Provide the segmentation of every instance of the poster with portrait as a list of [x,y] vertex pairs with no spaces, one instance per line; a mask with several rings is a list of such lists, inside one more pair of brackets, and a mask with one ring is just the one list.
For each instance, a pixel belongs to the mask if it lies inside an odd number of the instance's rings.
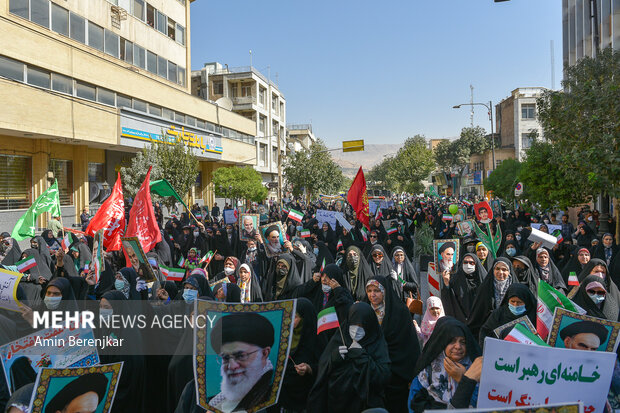
[[493,211],[487,201],[483,201],[474,205],[474,210],[477,220],[482,223],[490,223],[493,219]]
[[218,412],[245,411],[252,413],[277,403],[293,334],[293,321],[295,314],[296,300],[261,303],[235,304],[221,303],[198,299],[196,305],[196,318],[198,327],[194,331],[194,370],[197,404],[207,410]]
[[259,228],[260,232],[265,248],[266,255],[271,258],[272,257],[277,256],[285,252],[284,247],[284,237],[285,231],[283,227],[281,222],[274,222],[262,226]]
[[441,239],[433,241],[434,261],[438,274],[442,273],[446,270],[451,270],[456,267],[460,255],[459,252],[459,239]]
[[95,283],[99,282],[101,272],[104,270],[104,257],[103,252],[104,238],[104,231],[105,230],[101,229],[94,234],[93,244],[92,259],[92,263],[94,271]]
[[494,199],[489,202],[492,210],[493,211],[493,215],[497,217],[501,217],[502,216],[501,203],[499,199]]
[[463,208],[459,208],[456,214],[453,215],[453,223],[454,221],[456,223],[461,222],[467,219],[467,213],[465,209]]
[[156,280],[156,278],[152,268],[148,261],[140,243],[138,237],[122,237],[121,241],[127,264],[127,266],[131,265],[141,279],[142,278],[147,282],[151,282]]
[[459,222],[456,224],[459,232],[463,237],[467,237],[472,235],[475,233],[474,230],[474,225],[478,225],[472,220],[464,220],[466,221]]
[[30,403],[30,413],[64,412],[83,412],[106,413],[111,410],[123,366],[123,362],[87,367],[67,368],[44,368],[38,373]]
[[552,347],[602,351],[615,352],[620,342],[618,340],[618,333],[620,329],[620,322],[616,322],[580,314],[572,312],[558,306],[555,310],[552,326],[547,343]]
[[245,241],[254,240],[256,235],[258,234],[258,229],[260,224],[258,219],[260,219],[259,214],[240,214],[239,231],[239,237],[241,241]]

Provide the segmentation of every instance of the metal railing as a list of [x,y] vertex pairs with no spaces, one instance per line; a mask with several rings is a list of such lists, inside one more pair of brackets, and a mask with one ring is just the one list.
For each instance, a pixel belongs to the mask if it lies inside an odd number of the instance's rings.
[[288,130],[309,130],[311,133],[312,131],[312,125],[310,124],[287,124],[287,126],[286,126]]

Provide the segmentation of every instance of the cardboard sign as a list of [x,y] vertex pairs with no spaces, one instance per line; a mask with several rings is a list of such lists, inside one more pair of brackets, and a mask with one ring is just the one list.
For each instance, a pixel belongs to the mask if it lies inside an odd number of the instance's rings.
[[484,344],[484,356],[478,399],[478,408],[543,405],[553,403],[569,403],[582,402],[586,411],[594,413],[602,413],[606,402],[616,357],[616,353],[563,349],[523,344],[499,340],[487,337]]
[[545,233],[534,228],[532,228],[531,233],[527,239],[533,242],[541,242],[543,246],[549,249],[553,249],[557,242],[557,238],[551,234]]
[[584,413],[583,404],[581,403],[562,403],[560,404],[554,404],[538,406],[511,408],[512,407],[504,408],[482,409],[462,409],[430,410],[425,410],[428,412],[432,412],[437,413],[441,412],[452,413],[491,413],[495,412],[512,413]]
[[326,221],[335,232],[336,226],[337,219],[336,215],[339,214],[338,212],[319,209],[316,212],[316,218],[318,222],[320,228]]
[[232,224],[237,222],[238,212],[234,209],[226,209],[223,211],[223,215],[225,224]]
[[20,272],[15,272],[3,269],[0,269],[0,308],[18,312],[21,311],[22,304],[18,300],[16,295],[19,282],[23,276]]

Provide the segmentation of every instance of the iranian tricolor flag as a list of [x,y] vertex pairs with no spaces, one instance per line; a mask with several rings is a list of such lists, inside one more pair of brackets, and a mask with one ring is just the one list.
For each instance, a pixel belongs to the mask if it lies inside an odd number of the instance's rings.
[[72,237],[70,232],[65,232],[65,234],[62,240],[61,245],[62,249],[65,251],[67,251],[72,243]]
[[293,209],[289,209],[291,210],[288,213],[288,218],[301,223],[301,222],[303,218],[304,214],[300,212]]
[[452,221],[453,219],[453,215],[449,214],[444,214],[442,217],[443,220],[446,221]]
[[184,277],[185,273],[185,269],[175,268],[170,268],[162,265],[161,264],[160,269],[167,281],[182,281]]
[[568,286],[579,286],[579,282],[576,272],[570,272],[568,279]]
[[439,276],[436,272],[435,263],[428,263],[428,279],[429,293],[433,296],[440,297],[440,287]]
[[572,312],[576,312],[580,314],[585,314],[585,310],[584,310],[543,280],[539,280],[538,287],[537,323],[537,332],[543,339],[547,338],[553,322],[555,308],[560,307]]
[[211,260],[214,255],[214,252],[212,251],[208,251],[205,255],[200,261],[199,263],[201,264],[205,263],[209,264]]
[[474,204],[473,203],[469,201],[464,199],[463,201],[462,199],[462,204],[466,205],[466,206],[470,207]]
[[320,273],[323,273],[325,266],[326,260],[324,257],[320,268]]
[[300,236],[303,238],[307,238],[311,236],[310,230],[305,229],[301,231],[300,232]]
[[521,324],[516,324],[510,332],[504,339],[506,341],[510,341],[525,344],[531,344],[549,347],[542,339],[530,331],[528,328]]
[[179,267],[183,267],[185,265],[186,259],[183,257],[181,257],[178,262],[179,263],[177,263]]
[[387,234],[390,235],[394,234],[398,232],[398,229],[393,227],[387,230]]
[[324,331],[335,328],[340,327],[335,307],[328,307],[323,310],[318,314],[317,327],[317,335]]
[[362,227],[360,231],[361,231],[362,236],[364,239],[364,241],[367,241],[368,239],[368,230],[364,227]]
[[340,250],[338,249],[343,248],[343,244],[341,240],[339,239],[337,243],[337,250]]
[[35,259],[34,256],[29,256],[25,258],[24,259],[17,262],[15,264],[19,272],[22,273],[36,266],[37,264]]

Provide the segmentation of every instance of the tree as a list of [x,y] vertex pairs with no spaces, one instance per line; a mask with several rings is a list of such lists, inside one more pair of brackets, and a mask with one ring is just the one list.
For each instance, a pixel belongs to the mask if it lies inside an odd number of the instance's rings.
[[[131,167],[122,167],[121,171],[125,196],[134,197],[142,184],[150,166],[153,166],[150,177],[151,181],[166,178],[180,196],[187,196],[195,183],[198,175],[199,161],[189,148],[181,142],[176,142],[175,144],[153,143],[148,147],[143,148],[132,160]],[[169,197],[162,200],[170,210],[176,202],[175,198]],[[153,200],[157,201],[161,198],[152,193]]]
[[425,137],[421,135],[417,135],[406,139],[403,147],[399,149],[395,157],[389,161],[387,180],[393,188],[398,191],[404,191],[412,193],[420,192],[424,189],[421,181],[428,177],[435,166],[435,162],[433,153],[427,146]]
[[[507,201],[514,201],[514,189],[518,179],[521,168],[521,163],[515,159],[505,159],[484,181],[485,190],[491,190],[497,196]],[[524,192],[523,197],[528,196]]]
[[287,157],[284,165],[283,172],[287,182],[294,196],[299,197],[305,192],[308,200],[322,193],[328,194],[338,192],[342,186],[344,181],[344,177],[340,168],[332,159],[324,143],[320,138],[310,146],[309,150],[304,149],[296,152],[292,155]]
[[213,172],[213,183],[215,191],[215,195],[219,197],[229,198],[235,201],[242,199],[261,203],[268,196],[268,189],[263,185],[261,174],[249,166],[247,167],[224,167],[217,169]]
[[454,152],[452,146],[453,142],[447,140],[443,140],[435,147],[434,152],[436,163],[442,170],[446,171],[450,171],[455,164]]
[[389,188],[388,176],[391,165],[394,158],[393,156],[385,156],[382,161],[371,168],[366,175],[366,180],[369,181],[382,182],[386,187],[386,189],[393,189]]

